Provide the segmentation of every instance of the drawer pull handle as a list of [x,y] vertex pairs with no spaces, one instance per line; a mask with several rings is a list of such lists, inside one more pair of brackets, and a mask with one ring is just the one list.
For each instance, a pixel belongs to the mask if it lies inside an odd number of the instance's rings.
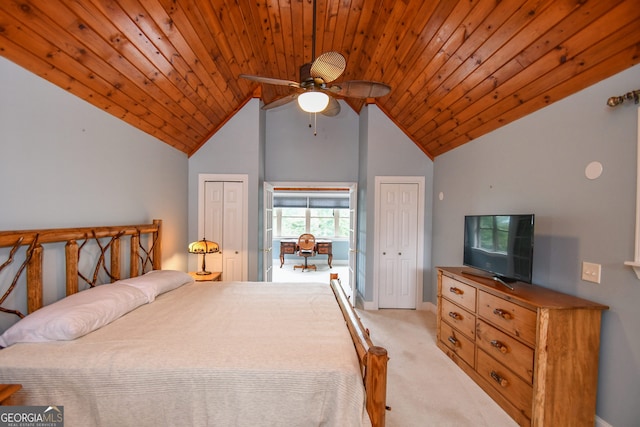
[[458,346],[458,341],[455,337],[451,336],[449,336],[448,339],[448,341],[454,345],[454,346]]
[[491,371],[491,376],[499,385],[503,387],[507,387],[509,384],[507,380],[499,375],[494,371]]
[[452,318],[456,320],[462,320],[462,316],[458,313],[454,312],[449,312],[448,315]]
[[495,308],[497,309],[494,309],[493,314],[494,314],[506,320],[510,320],[512,319],[512,315],[509,312],[499,308]]
[[490,342],[491,346],[492,346],[497,349],[504,354],[506,354],[508,351],[508,347],[499,341],[497,340],[493,340]]
[[450,287],[450,292],[455,294],[458,295],[462,295],[463,293],[464,292],[460,289],[455,287]]

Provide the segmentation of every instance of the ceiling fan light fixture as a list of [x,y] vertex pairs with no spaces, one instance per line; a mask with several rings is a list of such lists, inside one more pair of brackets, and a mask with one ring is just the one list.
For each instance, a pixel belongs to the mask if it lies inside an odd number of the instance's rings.
[[308,91],[301,94],[297,97],[298,104],[303,111],[310,113],[317,113],[322,111],[328,106],[329,102],[329,97],[325,92],[313,91]]

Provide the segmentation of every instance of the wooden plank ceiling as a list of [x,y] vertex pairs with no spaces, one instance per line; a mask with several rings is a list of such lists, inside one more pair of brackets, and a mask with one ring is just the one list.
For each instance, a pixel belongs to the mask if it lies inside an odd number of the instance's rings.
[[[392,93],[374,100],[345,99],[357,113],[366,102],[375,102],[431,159],[640,62],[640,8],[637,0],[317,0],[316,54],[337,50],[348,60],[345,72],[336,82],[351,80],[374,80],[390,84]],[[0,51],[3,56],[64,89],[191,156],[251,98],[258,95],[267,103],[287,95],[287,87],[258,84],[238,77],[242,73],[299,81],[299,66],[312,60],[313,0],[1,0],[0,5]]]

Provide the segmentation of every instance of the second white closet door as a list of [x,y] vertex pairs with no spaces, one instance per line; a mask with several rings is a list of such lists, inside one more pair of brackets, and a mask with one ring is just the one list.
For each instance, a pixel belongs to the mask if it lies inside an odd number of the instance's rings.
[[417,216],[418,184],[404,184],[382,184],[379,207],[380,233],[378,237],[380,242],[379,267],[379,308],[416,308],[417,264]]

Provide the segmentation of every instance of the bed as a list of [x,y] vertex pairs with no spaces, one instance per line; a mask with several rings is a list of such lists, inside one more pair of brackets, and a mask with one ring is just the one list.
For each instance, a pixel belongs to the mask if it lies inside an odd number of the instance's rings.
[[[0,383],[19,383],[23,387],[7,401],[12,405],[56,405],[64,407],[66,426],[154,425],[279,426],[383,426],[385,421],[387,350],[374,346],[336,278],[326,283],[195,282],[185,273],[160,268],[162,221],[156,220],[151,224],[116,227],[100,227],[0,232],[0,248],[7,248],[6,261],[0,260],[0,311],[24,318],[0,335]],[[66,298],[43,307],[43,249],[64,243]],[[26,288],[28,316],[3,306],[24,281]],[[1,269],[11,264],[15,274],[6,287]],[[81,272],[90,257],[94,259],[88,273]],[[82,250],[94,246],[88,257]],[[24,254],[22,264],[17,259],[19,254]]]

